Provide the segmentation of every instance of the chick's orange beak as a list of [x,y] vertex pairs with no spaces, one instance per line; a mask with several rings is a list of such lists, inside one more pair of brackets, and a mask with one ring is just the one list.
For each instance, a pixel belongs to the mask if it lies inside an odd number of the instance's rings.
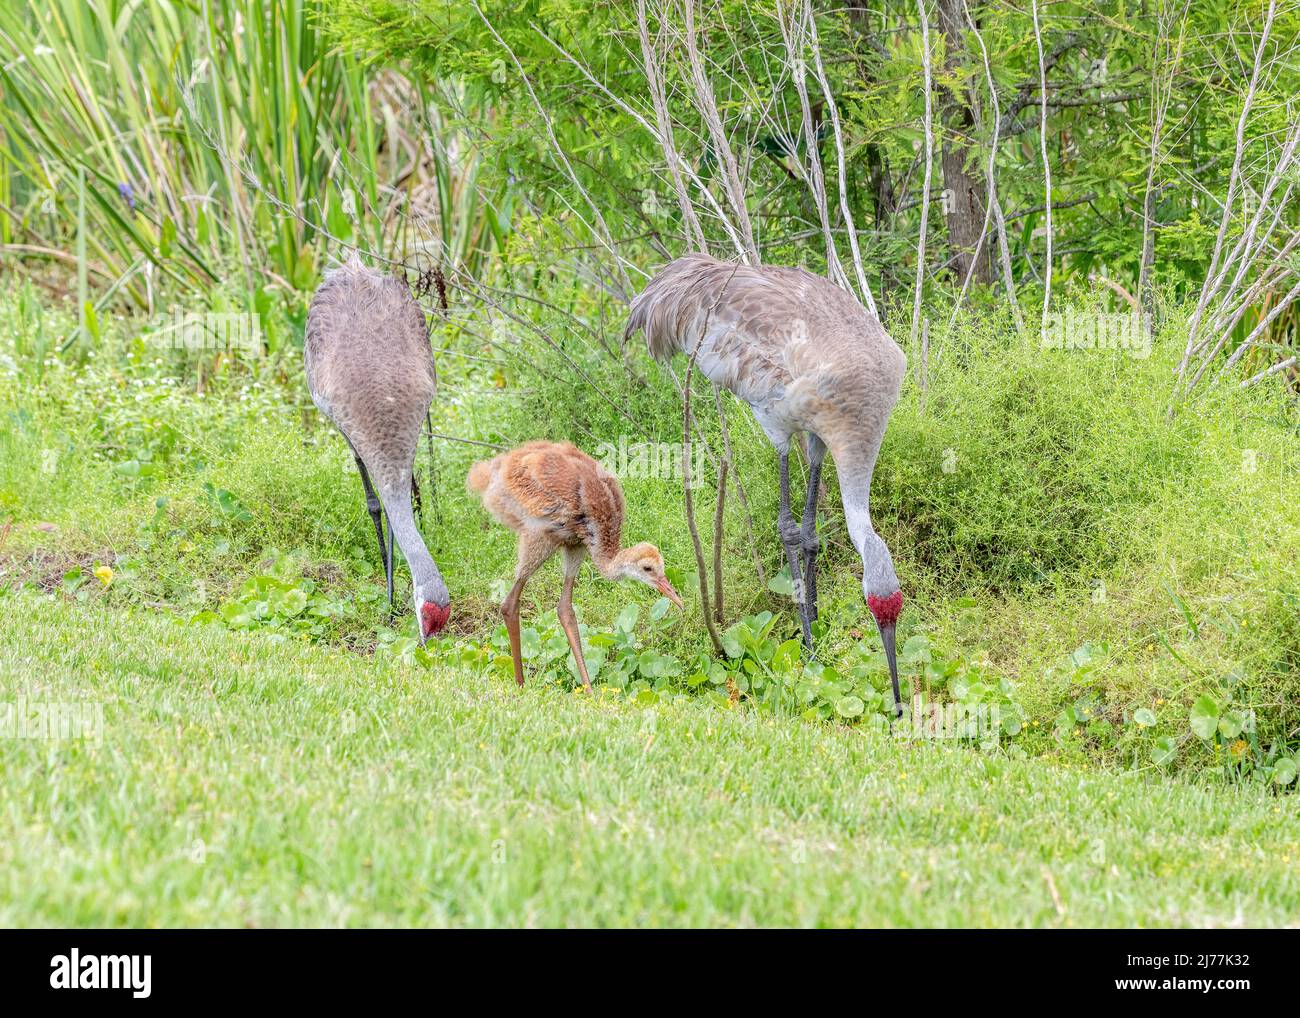
[[666,577],[659,579],[656,585],[658,590],[680,609],[684,607],[682,600],[669,581]]

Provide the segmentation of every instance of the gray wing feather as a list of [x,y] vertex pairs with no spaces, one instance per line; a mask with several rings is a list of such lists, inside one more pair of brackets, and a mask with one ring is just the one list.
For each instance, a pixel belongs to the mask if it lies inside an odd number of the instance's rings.
[[403,280],[367,268],[355,257],[327,274],[309,306],[303,358],[312,399],[344,434],[373,473],[393,477],[410,470],[421,426],[434,395],[436,375],[424,314]]
[[779,412],[797,428],[835,427],[832,415],[844,416],[883,431],[884,421],[896,401],[907,360],[879,321],[845,290],[801,268],[739,265],[698,254],[678,258],[656,274],[632,303],[625,339],[642,330],[652,357],[662,360],[698,350],[698,365],[705,374],[763,412]]

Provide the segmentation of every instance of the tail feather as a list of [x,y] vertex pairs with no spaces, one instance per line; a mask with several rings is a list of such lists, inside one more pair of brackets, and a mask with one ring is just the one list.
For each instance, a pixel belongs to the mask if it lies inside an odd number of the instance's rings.
[[766,282],[764,277],[746,267],[714,259],[706,255],[692,254],[679,258],[660,270],[631,302],[628,321],[624,334],[625,343],[639,330],[644,333],[650,355],[660,361],[668,360],[679,351],[695,349],[703,338],[703,333],[715,312],[719,312],[738,287],[737,275],[743,269],[744,282]]
[[494,471],[495,460],[474,462],[468,473],[467,484],[469,491],[475,494],[482,495],[491,482]]

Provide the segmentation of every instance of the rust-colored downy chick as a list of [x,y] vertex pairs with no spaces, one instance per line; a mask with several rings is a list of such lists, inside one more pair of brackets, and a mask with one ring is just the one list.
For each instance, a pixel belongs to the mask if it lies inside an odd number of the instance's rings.
[[581,680],[589,693],[592,687],[582,653],[577,621],[572,606],[572,592],[581,564],[588,553],[600,574],[610,580],[633,579],[653,587],[679,607],[683,602],[665,575],[662,555],[654,545],[642,542],[623,549],[621,545],[625,501],[618,480],[593,459],[570,444],[535,441],[472,466],[467,479],[470,491],[479,495],[491,516],[518,534],[518,563],[513,587],[501,608],[510,639],[516,683],[524,685],[520,643],[519,602],[526,581],[558,550],[564,552],[564,585],[558,608],[559,621],[566,634]]

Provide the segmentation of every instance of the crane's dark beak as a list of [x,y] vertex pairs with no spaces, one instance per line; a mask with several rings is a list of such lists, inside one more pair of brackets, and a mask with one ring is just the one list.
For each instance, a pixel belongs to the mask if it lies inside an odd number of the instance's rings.
[[878,629],[880,633],[890,673],[895,707],[894,712],[895,717],[901,717],[903,712],[899,684],[896,657],[896,624],[891,622],[882,624],[878,622]]

